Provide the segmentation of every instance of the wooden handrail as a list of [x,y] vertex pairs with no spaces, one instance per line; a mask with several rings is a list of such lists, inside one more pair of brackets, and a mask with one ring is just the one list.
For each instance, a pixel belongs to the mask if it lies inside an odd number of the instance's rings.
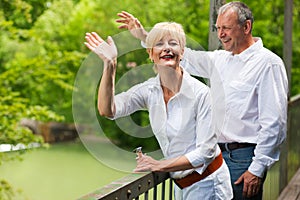
[[150,189],[155,188],[158,184],[162,183],[169,178],[169,173],[161,172],[149,172],[147,173],[132,173],[125,177],[111,183],[99,189],[80,198],[77,200],[110,200],[133,199],[137,198],[141,195],[147,193]]
[[296,200],[300,198],[300,167],[298,170],[291,180],[285,188],[281,193],[277,200]]
[[295,104],[300,103],[300,94],[299,94],[297,95],[296,95],[290,98],[289,105],[289,106],[293,106]]

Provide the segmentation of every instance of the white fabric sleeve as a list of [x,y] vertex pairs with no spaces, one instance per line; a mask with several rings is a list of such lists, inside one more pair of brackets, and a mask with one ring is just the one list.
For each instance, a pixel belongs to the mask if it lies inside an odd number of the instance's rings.
[[280,150],[280,146],[286,138],[287,107],[287,96],[288,86],[286,72],[283,63],[278,65],[276,61],[276,64],[267,64],[266,69],[261,76],[260,83],[258,87],[258,91],[259,123],[261,128],[258,134],[258,140],[256,148],[254,152],[255,156],[248,170],[255,175],[261,177],[263,177],[265,171],[271,167],[275,162],[279,160]]
[[194,167],[199,167],[200,165],[204,165],[196,170],[201,173],[206,169],[209,164],[213,161],[220,151],[218,151],[217,140],[217,136],[213,128],[212,119],[211,106],[210,101],[211,103],[211,97],[207,88],[206,93],[200,95],[203,96],[199,100],[197,111],[197,117],[196,121],[197,121],[196,131],[197,135],[196,140],[196,149],[190,152],[185,155],[192,165]]
[[192,50],[189,48],[185,48],[184,51],[184,55],[181,64],[186,71],[191,74],[195,76],[197,76],[205,78],[210,78],[212,74],[213,70],[215,70],[214,62],[213,61],[213,57],[215,56],[215,52]]

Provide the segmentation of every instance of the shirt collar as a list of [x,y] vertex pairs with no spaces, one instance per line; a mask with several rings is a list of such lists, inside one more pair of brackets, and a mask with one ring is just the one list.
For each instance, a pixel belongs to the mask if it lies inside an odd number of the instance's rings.
[[195,98],[195,94],[193,90],[193,88],[190,81],[190,78],[192,78],[185,69],[182,68],[183,73],[183,77],[181,87],[179,93],[179,94],[183,95],[188,98],[194,99]]
[[[191,98],[191,99],[195,98],[195,95],[191,86],[190,82],[190,78],[191,78],[186,70],[181,67],[181,69],[183,72],[183,76],[181,86],[179,92],[175,95],[183,95],[187,97],[187,98]],[[158,73],[154,80],[154,84],[151,86],[152,88],[161,89],[160,80],[159,74]]]
[[238,58],[244,62],[248,61],[254,54],[256,52],[262,48],[263,48],[263,43],[261,39],[262,38],[256,37],[254,38],[255,42],[255,43],[239,54],[235,56],[239,57]]

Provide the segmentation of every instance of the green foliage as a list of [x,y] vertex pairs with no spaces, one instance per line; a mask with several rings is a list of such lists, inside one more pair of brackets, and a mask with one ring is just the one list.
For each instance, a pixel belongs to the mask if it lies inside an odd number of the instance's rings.
[[[72,121],[71,104],[72,91],[73,89],[74,75],[79,66],[84,55],[77,50],[81,48],[78,46],[71,48],[74,42],[65,40],[67,33],[73,31],[65,24],[69,24],[70,14],[64,10],[71,10],[74,6],[73,1],[56,1],[52,3],[47,2],[49,8],[43,11],[42,15],[36,19],[29,30],[18,28],[11,22],[2,17],[2,22],[4,31],[0,38],[3,49],[1,49],[0,54],[4,55],[1,64],[1,70],[6,78],[4,87],[9,87],[13,91],[18,91],[21,97],[30,99],[30,105],[40,105],[45,106],[59,114],[64,115],[67,121]],[[17,3],[12,0],[11,4]]]
[[[13,1],[6,0],[2,0],[0,3],[1,6],[5,12],[4,15],[7,21],[12,21],[14,26],[18,27],[19,28],[29,28],[30,26],[39,14],[39,11],[41,11],[44,9],[40,6],[42,5],[37,5],[38,2],[31,2],[12,0]],[[34,5],[35,6],[39,9],[34,9]]]
[[[254,36],[262,37],[265,46],[275,53],[281,57],[283,57],[284,33],[284,7],[286,3],[279,0],[274,1],[268,0],[253,1],[249,0],[243,1],[252,9],[254,16],[254,27],[253,32]],[[292,42],[293,46],[291,46],[292,50],[292,56],[291,83],[291,88],[290,95],[292,96],[296,95],[300,93],[300,67],[299,62],[300,52],[300,48],[297,44],[299,43],[300,37],[300,1],[293,1],[293,23]]]
[[300,65],[299,61],[300,53],[300,46],[297,44],[299,44],[300,36],[300,2],[298,1],[294,1],[293,10],[293,29],[292,42],[293,46],[291,47],[293,50],[292,69],[291,74],[292,72],[291,90],[291,94],[293,95],[300,94]]
[[4,180],[0,180],[0,199],[3,200],[10,200],[15,194],[15,192],[8,182]]

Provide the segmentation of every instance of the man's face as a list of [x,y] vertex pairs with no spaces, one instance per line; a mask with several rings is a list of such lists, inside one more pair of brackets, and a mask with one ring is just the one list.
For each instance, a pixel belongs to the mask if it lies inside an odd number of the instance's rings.
[[239,24],[238,21],[238,17],[236,13],[232,10],[228,10],[224,13],[219,15],[217,19],[216,25],[218,32],[218,37],[222,43],[224,49],[233,53],[233,54],[237,54],[241,53],[244,49],[245,39],[244,27]]

